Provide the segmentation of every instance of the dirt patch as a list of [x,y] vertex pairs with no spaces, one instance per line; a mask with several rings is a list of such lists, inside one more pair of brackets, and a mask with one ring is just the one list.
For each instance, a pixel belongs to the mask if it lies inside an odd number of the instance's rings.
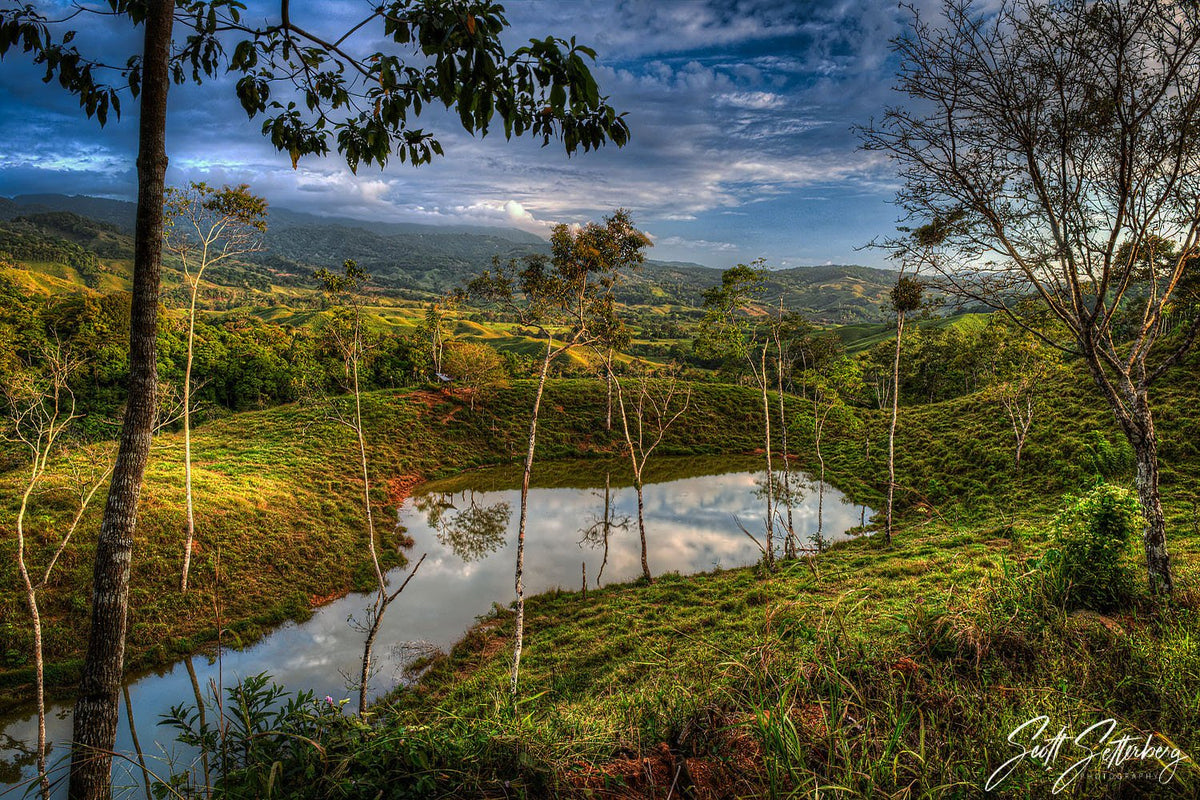
[[413,474],[394,477],[387,480],[387,496],[389,504],[397,506],[401,505],[408,497],[414,487],[424,480],[422,476]]
[[311,608],[316,608],[343,597],[350,593],[346,590],[341,590],[325,595],[312,595],[309,600]]
[[757,741],[740,725],[731,725],[708,753],[690,755],[673,752],[666,743],[660,743],[644,757],[625,756],[597,765],[581,764],[569,781],[576,796],[599,798],[638,798],[642,800],[664,800],[668,798],[693,798],[697,800],[720,800],[759,795],[762,787],[762,751]]

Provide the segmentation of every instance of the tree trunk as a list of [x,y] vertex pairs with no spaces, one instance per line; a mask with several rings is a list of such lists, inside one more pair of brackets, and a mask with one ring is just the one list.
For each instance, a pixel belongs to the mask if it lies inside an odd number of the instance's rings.
[[781,448],[783,463],[783,486],[786,511],[785,558],[796,558],[796,547],[790,476],[790,468],[787,437],[788,428],[783,387],[783,361],[782,348],[777,339],[777,347],[779,351],[778,388],[778,400],[780,419]]
[[888,445],[888,463],[889,477],[886,512],[885,535],[885,540],[889,545],[892,541],[893,527],[893,512],[895,481],[894,445],[898,414],[899,380],[899,371],[902,337],[904,325],[904,311],[898,312],[896,345],[893,368],[892,403],[892,411],[890,423]]
[[1137,465],[1137,488],[1143,512],[1144,522],[1143,538],[1146,556],[1148,580],[1152,594],[1170,594],[1174,588],[1166,542],[1165,514],[1162,507],[1159,486],[1158,444],[1152,416],[1148,404],[1141,403],[1137,411],[1136,422],[1142,433],[1133,443]]
[[367,697],[372,659],[373,647],[380,625],[386,607],[382,603],[377,601],[373,614],[372,623],[365,638],[363,655],[361,665],[361,673],[358,702],[358,712],[360,716],[364,713],[367,705]]
[[190,399],[191,377],[194,355],[194,332],[197,294],[204,266],[202,264],[191,290],[186,362],[183,389],[183,423],[184,429],[186,517],[187,525],[185,550],[181,581],[181,592],[187,593],[190,565],[193,549],[195,530],[191,452]]
[[528,498],[532,465],[534,459],[537,425],[541,401],[552,352],[553,338],[548,336],[546,352],[540,374],[532,415],[522,482],[515,576],[516,608],[514,655],[510,686],[511,695],[516,696],[520,662],[523,645],[524,619],[524,589],[523,585],[524,547],[528,506]]
[[111,752],[115,742],[126,633],[129,578],[139,496],[152,437],[156,406],[156,343],[158,300],[162,261],[163,205],[166,164],[165,135],[170,53],[174,4],[165,0],[157,0],[146,5],[137,169],[139,181],[132,295],[128,395],[118,452],[95,552],[91,622],[87,649],[73,722],[73,743],[69,788],[69,800],[106,800],[111,797]]
[[612,351],[610,347],[607,354],[606,367],[606,381],[607,397],[605,430],[609,433],[612,429],[612,393],[613,389],[612,384],[613,376],[611,362],[612,364]]
[[761,358],[761,379],[760,383],[764,412],[764,444],[766,465],[766,558],[768,567],[773,566],[774,562],[773,521],[774,511],[773,478],[773,465],[771,453],[770,407],[767,387],[766,356],[768,345],[764,343]]
[[606,470],[605,485],[605,498],[603,528],[603,553],[602,562],[596,577],[597,581],[597,589],[601,588],[601,581],[603,573],[607,563],[609,547],[609,539],[612,517],[611,494],[610,490],[611,480],[611,473]]
[[639,473],[635,475],[635,487],[637,498],[637,503],[638,521],[641,543],[641,563],[644,577],[648,582],[653,583],[653,578],[648,565],[647,541],[644,518],[643,487],[639,469]]

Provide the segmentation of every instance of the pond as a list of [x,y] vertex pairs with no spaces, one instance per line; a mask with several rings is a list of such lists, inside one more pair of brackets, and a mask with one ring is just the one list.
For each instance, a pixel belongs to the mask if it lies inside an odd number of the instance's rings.
[[[428,554],[416,575],[385,617],[377,640],[371,696],[376,697],[406,680],[404,667],[420,654],[449,647],[496,603],[507,604],[514,598],[513,571],[521,470],[505,468],[476,471],[419,486],[398,513],[413,540],[412,559]],[[293,691],[306,689],[338,699],[353,697],[350,677],[358,674],[363,634],[350,620],[361,620],[372,597],[354,593],[321,607],[305,623],[287,623],[243,651],[226,650],[219,661],[202,654],[165,669],[128,677],[116,750],[132,754],[135,749],[127,712],[152,772],[164,774],[190,758],[158,720],[172,705],[194,702],[195,686],[232,685],[241,677],[267,672]],[[535,464],[526,542],[526,593],[531,595],[557,587],[579,590],[585,569],[589,588],[636,579],[641,573],[641,551],[636,518],[636,501],[627,460],[593,460]],[[761,459],[742,457],[662,458],[649,464],[643,496],[651,572],[693,573],[749,565],[761,558],[760,548],[741,528],[761,539],[764,524]],[[848,501],[838,490],[793,472],[792,526],[802,541],[838,541],[870,518],[871,510]],[[30,708],[0,718],[0,796],[21,797],[20,783],[36,773],[31,746],[36,740],[36,716]],[[56,797],[65,795],[71,704],[54,704],[49,711],[50,763],[59,765]],[[140,769],[131,760],[114,761],[115,782],[129,796],[144,796]],[[397,569],[389,578],[398,586],[406,571]]]

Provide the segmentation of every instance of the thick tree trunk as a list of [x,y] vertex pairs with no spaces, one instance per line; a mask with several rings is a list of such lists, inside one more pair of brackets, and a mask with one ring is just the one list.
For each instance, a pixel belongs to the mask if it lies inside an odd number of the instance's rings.
[[69,789],[70,800],[106,800],[111,797],[111,755],[116,735],[126,633],[129,578],[140,491],[152,437],[156,407],[156,343],[158,300],[162,258],[164,181],[167,164],[165,134],[170,52],[174,4],[165,0],[153,0],[146,9],[137,167],[139,183],[132,296],[128,395],[118,452],[95,552],[91,622],[87,649],[73,722],[73,744]]
[[524,619],[524,588],[523,584],[524,548],[528,506],[528,498],[532,465],[534,459],[537,425],[541,401],[552,353],[553,339],[548,337],[546,352],[541,370],[533,408],[522,482],[515,575],[516,611],[513,664],[509,691],[515,696],[517,692],[520,661],[523,645]]
[[648,553],[646,532],[644,518],[643,486],[639,470],[635,477],[635,486],[637,498],[637,505],[638,521],[641,543],[641,563],[643,571],[643,575],[648,582],[653,582],[653,578],[648,565]]
[[1146,557],[1149,586],[1153,594],[1170,594],[1174,588],[1169,556],[1166,545],[1166,528],[1159,487],[1158,444],[1152,416],[1147,404],[1138,409],[1137,425],[1142,431],[1133,443],[1137,465],[1137,487],[1144,518],[1143,539]]

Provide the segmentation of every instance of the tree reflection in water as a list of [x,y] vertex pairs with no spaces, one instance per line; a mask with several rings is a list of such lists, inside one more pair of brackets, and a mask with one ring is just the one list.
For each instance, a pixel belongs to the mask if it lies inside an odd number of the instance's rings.
[[[581,530],[582,538],[580,544],[586,543],[593,547],[603,546],[602,562],[596,577],[596,587],[600,588],[603,572],[608,560],[609,538],[613,531],[627,530],[631,523],[631,517],[627,515],[617,515],[615,511],[616,494],[611,491],[611,473],[606,470],[602,512],[599,516],[593,512],[591,516],[592,523]],[[599,492],[593,493],[599,498]]]
[[477,561],[497,550],[504,544],[505,536],[511,517],[511,504],[502,501],[491,505],[481,505],[477,500],[475,490],[466,490],[459,497],[459,504],[455,503],[455,495],[451,493],[435,493],[414,497],[414,507],[425,515],[431,528],[435,529],[438,540],[465,562]]

